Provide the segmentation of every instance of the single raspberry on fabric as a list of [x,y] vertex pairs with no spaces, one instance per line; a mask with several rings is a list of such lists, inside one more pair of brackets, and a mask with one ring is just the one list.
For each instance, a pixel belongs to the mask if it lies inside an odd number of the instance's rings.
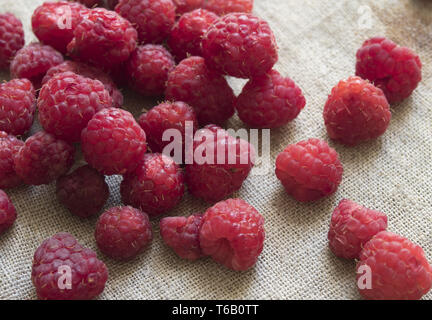
[[235,104],[240,119],[249,126],[255,128],[276,128],[284,125],[296,118],[305,105],[306,101],[300,88],[290,78],[281,76],[277,71],[273,70],[265,75],[251,79],[244,87],[241,93],[237,98]]
[[184,183],[184,176],[180,167],[169,157],[162,154],[154,153],[145,155],[144,159],[135,171],[125,175],[121,184],[120,189],[122,200],[124,204],[131,205],[138,208],[147,213],[151,218],[165,213],[171,210],[179,203],[183,196],[185,188]]
[[181,258],[193,261],[198,259],[203,256],[201,248],[200,249],[199,235],[202,224],[203,214],[195,214],[188,217],[167,217],[160,220],[160,233],[162,238],[166,245],[173,249],[176,254]]
[[99,218],[96,225],[95,236],[97,245],[102,252],[114,259],[121,260],[128,260],[134,258],[148,246],[153,239],[152,228],[147,214],[139,210],[129,206],[120,206],[111,208],[102,214]]
[[0,234],[4,232],[11,227],[14,223],[16,219],[17,215],[16,210],[12,202],[6,193],[2,190],[0,190]]
[[208,30],[219,18],[215,13],[202,9],[196,9],[196,10],[183,14],[176,23],[172,29],[168,40],[168,44],[177,61],[181,61],[189,56],[202,56],[201,42],[204,35]]
[[169,73],[174,69],[175,63],[171,53],[162,46],[158,45],[147,44],[143,46],[139,46],[132,54],[126,65],[127,73],[131,87],[140,93],[147,96],[159,96],[164,94]]
[[96,170],[87,165],[78,168],[68,175],[61,176],[56,183],[56,194],[59,201],[61,203],[72,213],[80,217],[85,218],[98,214],[102,209],[109,197],[109,187],[105,180],[105,177]]
[[325,105],[323,115],[328,135],[333,139],[346,145],[353,146],[365,141],[375,139],[384,134],[391,120],[391,114],[389,105],[383,91],[367,81],[357,77],[351,77],[346,80],[340,81],[332,90]]
[[160,0],[156,1],[152,0],[120,0],[118,4],[115,8],[115,11],[128,20],[134,25],[138,33],[139,43],[162,43],[168,36],[175,22],[176,8],[172,0]]
[[179,15],[189,12],[202,7],[204,3],[205,0],[173,0],[174,5],[175,3],[176,9],[176,13]]
[[36,90],[41,87],[41,82],[46,73],[50,68],[63,62],[63,55],[50,46],[44,45],[37,43],[32,43],[27,45],[18,51],[12,61],[10,67],[11,78],[25,78],[31,81]]
[[278,49],[274,35],[268,23],[261,19],[251,14],[243,13],[232,13],[224,16],[213,25],[204,36],[202,42],[203,56],[210,67],[223,74],[241,78],[251,78],[263,75],[273,68],[278,59]]
[[347,199],[342,199],[333,212],[331,219],[328,235],[329,245],[331,250],[336,256],[348,259],[358,259],[361,251],[365,244],[378,232],[386,230],[387,226],[387,217],[384,213],[367,208]]
[[264,222],[263,216],[252,206],[242,199],[227,199],[229,200],[219,202],[205,212],[199,237],[201,249],[204,254],[212,257],[216,262],[220,263],[228,268],[238,271],[243,271],[253,267],[262,251],[265,237]]
[[89,121],[87,127],[81,132],[82,151],[88,164],[103,174],[108,175],[124,174],[135,170],[141,162],[146,151],[146,134],[138,124],[131,113],[122,109],[112,108],[107,108],[100,111]]
[[[357,285],[361,284],[363,288],[358,287],[360,293],[364,298],[374,300],[418,300],[429,291],[432,285],[432,268],[425,256],[423,249],[406,238],[390,232],[382,231],[374,236],[371,240],[367,242],[361,252],[359,261],[357,264]],[[369,271],[370,289],[366,287]]]
[[75,60],[86,62],[109,70],[114,66],[120,64],[128,59],[131,53],[135,50],[137,43],[137,33],[130,22],[115,12],[100,8],[89,10],[89,13],[85,16],[74,30],[74,37],[67,47],[69,55]]
[[356,58],[356,75],[368,80],[383,91],[387,99],[390,104],[399,102],[409,97],[416,88],[422,77],[421,71],[422,65],[419,57],[415,52],[408,48],[399,46],[392,41],[384,37],[374,37],[364,42],[361,48],[357,51]]
[[22,184],[21,178],[16,174],[14,166],[14,162],[13,157],[18,153],[20,149],[25,143],[12,135],[8,135],[5,131],[0,131],[0,189],[3,189],[16,187]]
[[48,184],[63,175],[67,173],[73,164],[75,151],[74,147],[62,140],[56,138],[52,135],[44,131],[40,131],[27,139],[25,143],[14,156],[14,164],[16,172],[21,179],[27,184],[32,185],[37,185]]
[[25,43],[23,27],[21,21],[12,14],[10,13],[2,13],[0,16],[0,69],[7,69],[9,66],[11,61],[15,55],[17,51],[23,47]]
[[295,144],[288,145],[277,157],[276,162],[276,175],[283,185],[287,193],[294,197],[297,200],[303,202],[313,201],[332,194],[336,191],[342,179],[343,172],[343,168],[336,151],[328,145],[325,141],[318,139],[308,139],[310,140],[301,141]]
[[219,15],[223,15],[234,12],[239,12],[248,13],[252,12],[254,0],[204,0],[204,8],[211,11],[216,13]]
[[39,121],[44,129],[58,138],[70,142],[79,142],[81,137],[81,132],[96,113],[101,110],[112,106],[112,99],[108,92],[100,81],[84,77],[71,72],[65,72],[56,75],[47,82],[42,88],[39,94],[38,103],[38,112]]
[[98,296],[103,292],[108,276],[108,270],[104,263],[98,259],[95,252],[80,245],[74,237],[68,233],[58,233],[53,236],[43,241],[34,254],[33,261],[31,278],[36,290],[37,295],[39,299],[48,300],[89,300]]
[[8,82],[4,82],[0,84],[0,130],[13,135],[19,136],[27,133],[33,124],[36,107],[36,96],[34,88],[31,82],[26,79],[14,79]]
[[223,76],[209,69],[206,65],[204,58],[200,57],[191,57],[184,60],[169,74],[165,96],[167,100],[176,101],[182,101],[193,107],[196,113],[198,121],[201,125],[204,125],[213,123],[221,125],[234,115],[234,104],[235,96],[233,91]]
[[103,4],[104,2],[103,0],[74,0],[76,1],[84,5],[89,8],[93,8]]
[[106,1],[107,3],[107,8],[111,10],[114,10],[119,1],[120,0],[108,0]]

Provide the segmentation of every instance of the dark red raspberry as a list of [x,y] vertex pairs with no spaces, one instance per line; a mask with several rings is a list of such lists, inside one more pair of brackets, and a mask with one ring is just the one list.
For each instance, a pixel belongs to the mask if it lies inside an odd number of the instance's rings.
[[135,52],[131,56],[126,65],[129,82],[133,89],[146,96],[158,96],[163,95],[165,90],[169,72],[173,70],[175,66],[174,60],[171,54],[161,45],[149,45],[139,46]]
[[241,78],[250,78],[263,75],[269,71],[278,60],[277,45],[274,35],[268,23],[257,17],[251,14],[241,13],[230,13],[218,20],[208,31],[205,35],[202,42],[203,55],[209,66],[223,74]]
[[202,224],[203,214],[195,214],[188,217],[167,217],[160,220],[160,233],[162,238],[166,245],[172,248],[179,257],[193,261],[198,259],[203,256],[200,246],[199,239],[199,235]]
[[232,89],[229,85],[224,77],[215,72],[210,70],[206,65],[204,58],[200,57],[191,57],[182,61],[169,75],[165,94],[167,99],[173,101],[183,101],[193,107],[197,115],[197,119],[201,125],[213,123],[221,125],[234,114],[234,105],[235,96]]
[[211,11],[216,13],[219,15],[223,15],[234,12],[239,12],[248,13],[252,12],[253,8],[253,4],[254,0],[205,0],[204,8]]
[[357,52],[356,75],[364,79],[370,80],[373,84],[382,90],[386,96],[390,104],[399,102],[409,97],[415,89],[422,78],[421,72],[422,64],[418,55],[409,48],[399,46],[392,41],[383,37],[375,37],[364,42],[362,46]]
[[343,172],[343,168],[336,151],[328,145],[325,141],[317,139],[310,139],[293,144],[288,145],[285,150],[278,155],[276,161],[276,175],[283,185],[287,193],[291,195],[297,200],[303,202],[313,201],[332,194],[336,191],[342,179]]
[[36,90],[41,87],[41,82],[46,73],[50,68],[63,62],[63,56],[56,50],[49,46],[36,43],[31,43],[18,51],[12,61],[10,67],[11,78],[25,78],[31,81]]
[[202,9],[198,9],[193,11],[183,14],[176,23],[171,31],[170,37],[168,41],[168,44],[177,61],[181,61],[189,56],[202,56],[201,42],[204,35],[208,30],[219,18],[215,13]]
[[20,148],[24,145],[24,141],[18,140],[14,135],[8,135],[6,132],[0,131],[0,189],[12,188],[21,185],[22,181],[16,173],[14,167],[14,162],[13,157],[19,152]]
[[296,118],[305,105],[306,101],[300,88],[288,77],[282,77],[277,71],[273,70],[265,75],[251,79],[244,87],[241,93],[236,100],[235,105],[239,116],[242,121],[249,126],[255,128],[276,128],[284,125]]
[[16,219],[17,215],[16,210],[12,202],[6,193],[2,190],[0,190],[0,234],[4,232],[11,227],[14,223]]
[[73,164],[75,151],[74,147],[62,140],[57,139],[52,135],[44,131],[40,131],[27,139],[24,145],[14,157],[14,164],[16,172],[21,179],[27,184],[32,185],[37,185],[48,184],[69,171]]
[[35,109],[36,111],[36,100],[34,87],[30,81],[26,79],[15,79],[8,82],[4,82],[0,84],[0,130],[18,136],[27,133],[33,124]]
[[89,11],[85,19],[82,20],[74,30],[74,37],[67,47],[68,51],[72,58],[78,60],[90,63],[108,69],[127,60],[136,47],[137,33],[129,21],[120,16],[115,12],[101,8],[97,8]]
[[136,27],[140,43],[162,43],[168,36],[175,21],[175,10],[176,8],[172,0],[160,0],[156,1],[152,0],[120,0],[118,4],[115,8],[115,11],[128,20]]
[[129,206],[124,206],[120,207],[115,207],[108,210],[100,216],[96,225],[95,236],[98,247],[103,253],[115,259],[122,260],[128,260],[134,258],[148,246],[152,239],[152,229],[147,214],[139,210]]
[[87,162],[93,167],[103,174],[108,175],[123,174],[134,171],[142,160],[146,150],[146,134],[135,120],[131,113],[122,109],[112,108],[108,108],[100,111],[90,120],[87,126],[82,132],[81,137],[82,147],[82,151]]
[[366,208],[348,199],[342,199],[332,214],[328,236],[329,244],[331,251],[337,256],[348,259],[358,259],[360,253],[365,244],[378,232],[386,230],[387,226],[387,217],[384,213]]
[[58,179],[56,183],[56,192],[58,200],[72,213],[82,218],[86,218],[99,213],[102,209],[109,197],[109,188],[105,180],[105,177],[94,169],[87,165],[75,169],[72,173],[63,176]]
[[104,1],[102,0],[75,0],[76,1],[83,4],[87,7],[89,8],[93,8],[97,6],[102,5]]
[[12,14],[10,13],[4,13],[0,15],[0,69],[5,69],[9,67],[11,61],[15,55],[17,51],[23,47],[25,43],[23,27],[21,21]]
[[[68,233],[59,233],[43,241],[34,254],[31,277],[39,299],[48,300],[89,300],[95,298],[103,292],[108,276],[108,270],[104,263],[98,259],[95,252],[80,245],[74,237]],[[70,281],[70,288],[68,288],[68,278]]]
[[340,81],[332,90],[325,105],[323,115],[328,134],[333,139],[350,146],[356,145],[364,141],[375,139],[382,135],[386,131],[391,119],[391,114],[389,105],[385,96],[381,90],[369,82],[358,77],[351,77],[344,81]]
[[108,0],[106,1],[107,3],[107,8],[111,9],[109,10],[114,10],[116,5],[118,4],[119,0]]
[[189,12],[196,9],[201,8],[205,0],[173,0],[174,5],[175,3],[176,9],[176,13],[179,15]]
[[367,278],[367,272],[370,271],[371,288],[359,288],[360,293],[365,299],[380,300],[415,300],[419,299],[429,291],[432,285],[432,268],[425,256],[423,249],[409,240],[403,237],[387,231],[382,231],[376,235],[369,241],[365,245],[360,255],[360,259],[357,265],[357,283],[367,284],[367,281],[363,282],[361,278]]
[[180,201],[183,196],[185,190],[183,173],[178,165],[172,159],[165,155],[154,153],[152,154],[146,154],[142,162],[135,171],[125,175],[121,184],[120,190],[123,203],[136,207],[147,213],[151,218],[165,213],[174,208]]
[[200,245],[203,253],[212,257],[216,262],[220,263],[229,268],[238,271],[243,271],[248,269],[255,265],[258,257],[262,252],[265,235],[264,224],[264,218],[257,210],[245,201],[241,199],[229,199],[216,204],[205,212],[200,233]]

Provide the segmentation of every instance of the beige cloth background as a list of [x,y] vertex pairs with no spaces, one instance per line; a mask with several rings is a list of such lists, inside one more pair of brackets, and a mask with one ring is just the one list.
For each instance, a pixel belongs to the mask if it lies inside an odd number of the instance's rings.
[[[287,144],[311,137],[327,139],[321,112],[327,96],[336,83],[354,73],[355,52],[366,38],[376,35],[386,35],[401,44],[411,47],[420,54],[423,64],[423,81],[411,97],[399,105],[393,106],[393,119],[387,132],[382,138],[355,148],[348,148],[332,143],[339,153],[345,169],[343,181],[336,195],[312,204],[301,204],[286,195],[271,169],[267,176],[250,176],[237,196],[246,199],[265,216],[267,234],[264,250],[255,268],[245,273],[232,272],[208,259],[192,263],[180,259],[168,248],[164,246],[159,235],[158,220],[154,220],[154,241],[146,252],[133,261],[125,263],[116,262],[99,254],[108,266],[110,274],[102,299],[360,299],[355,283],[354,262],[338,259],[329,251],[326,239],[331,212],[339,200],[346,197],[370,207],[382,210],[389,215],[389,230],[406,236],[423,247],[429,259],[432,259],[432,172],[431,168],[432,134],[431,38],[432,2],[416,0],[385,1],[255,0],[255,13],[268,21],[274,29],[280,48],[280,60],[276,67],[282,73],[293,78],[303,88],[307,101],[306,107],[295,121],[281,129],[271,131],[271,167],[276,156]],[[60,231],[68,231],[77,237],[81,243],[96,250],[93,234],[96,219],[82,220],[71,215],[56,201],[53,185],[36,187],[22,187],[8,192],[18,209],[18,218],[14,227],[0,237],[0,299],[36,299],[30,278],[32,255],[42,240]],[[25,26],[27,42],[34,39],[30,26],[30,14],[44,0],[0,0],[0,11],[11,11],[21,18]],[[186,194],[180,206],[173,211],[171,215],[184,215],[203,210],[208,206]],[[151,107],[156,101],[147,100],[127,91],[125,106],[137,115],[142,109]],[[109,177],[111,196],[107,206],[120,205],[119,177]],[[244,81],[230,81],[238,94]],[[242,124],[234,117],[228,127],[240,128]],[[424,298],[432,299],[432,293]]]

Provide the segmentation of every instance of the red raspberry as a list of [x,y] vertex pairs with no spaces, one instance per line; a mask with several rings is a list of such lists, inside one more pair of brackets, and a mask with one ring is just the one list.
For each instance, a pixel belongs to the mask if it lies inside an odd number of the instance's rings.
[[109,195],[109,187],[105,181],[105,177],[94,169],[87,165],[75,169],[71,174],[60,177],[57,181],[56,186],[56,192],[58,200],[72,213],[83,218],[87,218],[100,212],[108,199]]
[[10,13],[4,13],[0,15],[0,69],[5,69],[9,67],[11,61],[15,55],[17,51],[23,47],[25,43],[23,27],[21,21],[12,14]]
[[382,231],[376,235],[369,241],[365,245],[360,255],[360,260],[357,265],[357,282],[361,282],[360,277],[367,275],[363,269],[369,267],[371,274],[371,288],[359,289],[360,294],[366,299],[379,300],[415,300],[419,299],[429,291],[432,285],[432,268],[425,257],[423,249],[409,240],[403,237],[387,231]]
[[201,8],[205,0],[173,0],[174,5],[175,3],[176,9],[176,13],[180,15],[192,11],[196,9]]
[[89,8],[93,8],[97,6],[102,5],[104,1],[102,0],[76,0],[78,2],[83,4],[87,7]]
[[48,184],[69,171],[73,164],[75,151],[74,147],[62,140],[57,139],[52,135],[44,131],[40,131],[27,139],[24,145],[14,157],[14,164],[16,172],[21,179],[27,184],[32,185],[37,185]]
[[0,83],[0,130],[18,136],[27,133],[33,124],[35,109],[36,111],[36,100],[34,87],[30,81],[26,79],[15,79],[8,82]]
[[125,19],[116,13],[102,8],[96,8],[89,11],[88,15],[78,25],[74,31],[74,37],[67,47],[69,53],[74,59],[86,62],[109,69],[127,60],[136,47],[137,33],[129,21]]
[[170,158],[162,154],[146,154],[143,161],[134,172],[125,175],[120,188],[123,203],[136,207],[147,213],[151,218],[165,213],[174,208],[180,201],[184,193],[184,178],[183,173],[178,165]]
[[16,219],[17,215],[16,210],[12,202],[5,192],[2,190],[0,190],[0,234],[4,232],[11,227],[14,223]]
[[287,193],[291,195],[297,200],[303,202],[313,201],[332,194],[336,191],[342,179],[343,168],[336,151],[328,145],[325,141],[317,139],[311,139],[288,145],[285,150],[278,155],[276,161],[276,175],[285,188]]
[[139,46],[135,52],[131,56],[126,65],[129,81],[133,89],[146,96],[158,96],[163,95],[165,90],[169,72],[173,70],[175,66],[174,60],[171,54],[161,45],[150,45]]
[[235,105],[241,120],[249,126],[256,128],[276,128],[284,125],[296,118],[305,105],[306,101],[300,88],[289,78],[284,78],[276,71],[272,70],[268,74],[249,80],[236,100]]
[[82,151],[87,162],[93,167],[103,174],[108,175],[123,174],[134,171],[143,158],[146,151],[146,134],[135,120],[131,113],[122,109],[112,108],[108,108],[100,111],[90,120],[87,126],[82,132],[81,137],[82,147]]
[[[74,237],[68,233],[59,233],[43,241],[34,254],[31,277],[39,299],[50,300],[89,300],[95,298],[103,292],[108,276],[108,270],[104,263],[98,259],[95,252],[80,245]],[[68,271],[71,272],[70,285],[72,286],[68,290]]]
[[208,30],[219,18],[215,13],[202,9],[198,9],[193,11],[183,14],[176,23],[171,31],[170,37],[168,41],[168,44],[177,61],[181,61],[189,56],[202,56],[201,42],[204,35]]
[[199,235],[202,224],[202,214],[195,214],[188,217],[167,217],[160,220],[160,233],[162,238],[166,245],[172,248],[179,257],[193,261],[198,259],[203,256],[200,246],[199,239]]
[[197,115],[198,122],[202,125],[213,123],[222,124],[234,114],[234,107],[233,105],[235,98],[233,91],[224,77],[211,70],[206,66],[204,58],[198,57],[191,57],[182,61],[169,75],[165,94],[167,99],[173,101],[183,101],[193,107]]
[[201,248],[204,254],[209,255],[217,262],[231,269],[238,271],[243,271],[248,269],[255,265],[258,257],[262,252],[265,235],[264,224],[264,218],[257,210],[245,201],[241,199],[229,199],[216,204],[205,212],[199,237]]
[[269,71],[278,60],[277,45],[274,35],[268,23],[251,14],[241,13],[231,13],[218,20],[208,31],[205,35],[202,42],[203,56],[210,67],[224,74],[241,78],[250,78],[263,75]]
[[115,8],[115,11],[128,20],[136,27],[140,43],[162,43],[164,39],[168,37],[171,29],[175,22],[175,10],[176,8],[172,0],[160,0],[156,1],[152,0],[120,0],[118,4]]
[[107,2],[107,8],[111,9],[109,10],[114,10],[119,1],[120,0],[109,0],[105,1]]
[[31,81],[36,90],[41,87],[41,82],[46,73],[50,68],[63,62],[63,56],[56,50],[49,46],[36,43],[31,43],[18,51],[12,61],[10,67],[11,78],[25,78]]
[[241,12],[248,13],[252,12],[253,6],[253,0],[205,0],[204,8],[211,11],[216,13],[219,15],[223,15],[234,12]]
[[331,251],[337,256],[348,259],[358,259],[360,253],[366,242],[370,240],[378,232],[386,230],[387,226],[387,217],[384,213],[366,208],[348,199],[342,199],[332,214],[328,236],[329,244]]
[[129,206],[115,207],[108,210],[100,216],[96,225],[95,236],[98,247],[103,253],[115,259],[122,260],[128,260],[134,258],[148,246],[152,239],[152,229],[147,214],[139,210]]
[[402,101],[411,95],[422,78],[421,72],[422,64],[418,55],[409,48],[399,46],[390,40],[383,37],[375,37],[364,42],[362,46],[357,52],[356,75],[371,81],[374,85],[383,90],[390,104]]
[[3,189],[16,187],[21,185],[22,181],[16,173],[14,167],[14,162],[13,157],[18,153],[20,149],[25,143],[20,140],[18,140],[15,136],[6,134],[6,132],[0,131],[0,188]]

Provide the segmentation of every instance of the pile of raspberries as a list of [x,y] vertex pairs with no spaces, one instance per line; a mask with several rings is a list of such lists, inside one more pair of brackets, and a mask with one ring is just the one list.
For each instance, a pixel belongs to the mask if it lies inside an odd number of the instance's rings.
[[[230,136],[222,127],[235,113],[249,128],[278,128],[295,119],[307,103],[297,83],[272,68],[279,59],[276,39],[268,23],[251,13],[254,0],[124,0],[116,1],[82,0],[77,2],[46,2],[35,10],[32,17],[32,29],[39,41],[25,45],[22,23],[11,13],[0,14],[0,68],[10,68],[11,81],[0,84],[0,188],[56,183],[56,197],[71,213],[83,219],[99,215],[94,234],[97,247],[105,256],[119,260],[133,259],[148,247],[153,236],[150,220],[172,211],[181,201],[187,187],[188,193],[210,204],[210,209],[184,217],[165,217],[160,220],[160,233],[163,240],[182,259],[195,260],[208,256],[228,268],[239,271],[253,267],[262,251],[265,237],[264,218],[253,206],[241,199],[229,198],[240,188],[254,166],[255,150],[247,141]],[[414,52],[387,39],[377,37],[366,41],[357,53],[356,75],[342,81],[334,87],[324,107],[324,121],[329,138],[350,147],[379,137],[386,131],[391,119],[390,106],[408,98],[421,80],[421,61]],[[343,200],[334,211],[328,236],[331,250],[339,257],[358,260],[357,270],[368,265],[372,274],[372,287],[358,290],[368,299],[419,299],[430,290],[432,279],[432,270],[421,248],[404,238],[386,231],[388,218],[382,213],[365,208],[349,200]],[[108,278],[107,267],[92,250],[85,248],[69,233],[60,232],[45,240],[34,253],[31,278],[40,299],[91,299],[101,294]],[[336,151],[323,140],[311,138],[288,146],[276,158],[276,175],[290,196],[301,202],[314,201],[335,193],[342,180],[343,168]],[[165,101],[135,119],[124,107],[121,88],[127,85],[144,96],[165,97]],[[162,136],[167,129],[176,129],[181,133],[179,145],[184,150],[188,124],[195,135],[191,149],[182,156],[193,160],[183,165],[163,152],[168,143]],[[11,227],[18,215],[6,192],[0,190],[0,234]],[[108,175],[123,175],[120,189],[123,206],[112,207],[101,214],[109,196],[109,188],[104,178]],[[225,76],[249,79],[240,94],[236,97]],[[78,143],[87,164],[72,170]],[[42,130],[24,139],[33,124],[36,110]],[[59,269],[71,271],[71,285],[59,286],[62,274]],[[213,150],[203,162],[191,156],[203,150]],[[236,160],[231,162],[228,156],[234,150]],[[220,150],[225,157],[219,162]]]

